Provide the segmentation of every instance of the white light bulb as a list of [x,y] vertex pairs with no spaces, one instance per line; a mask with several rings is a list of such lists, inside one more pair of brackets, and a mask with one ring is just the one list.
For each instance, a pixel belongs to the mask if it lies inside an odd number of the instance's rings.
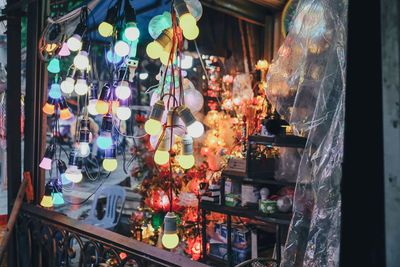
[[118,107],[117,110],[117,117],[121,120],[126,120],[130,118],[131,116],[131,111],[129,107],[121,106],[123,107]]
[[88,87],[87,83],[85,79],[78,79],[75,85],[75,92],[79,95],[85,95],[88,91]]
[[114,50],[117,55],[121,57],[124,57],[128,55],[130,51],[130,47],[129,46],[125,41],[120,40],[118,41],[117,41],[114,47]]
[[84,142],[80,142],[79,145],[78,149],[78,153],[82,158],[87,157],[90,153],[90,148],[88,143]]
[[74,63],[75,67],[81,70],[83,70],[88,69],[89,65],[88,53],[86,51],[82,51],[77,55],[76,55],[74,59]]
[[74,35],[70,37],[67,42],[67,45],[70,51],[77,51],[82,48],[81,36],[77,35]]
[[198,121],[196,121],[189,126],[187,128],[188,133],[191,137],[196,138],[197,138],[203,135],[204,131],[204,127],[203,124]]
[[83,176],[81,170],[79,170],[77,166],[73,165],[70,166],[69,165],[65,173],[65,178],[75,183],[78,183],[82,181]]
[[182,59],[181,64],[181,68],[184,69],[190,69],[192,67],[193,61],[193,57],[189,55],[184,55],[184,57]]
[[67,94],[71,94],[73,92],[74,88],[75,80],[73,78],[69,77],[67,77],[61,84],[61,89],[63,93]]
[[127,27],[124,32],[124,34],[127,40],[132,41],[134,41],[138,39],[140,35],[140,31],[139,30],[136,26],[134,27],[130,26],[132,27]]
[[119,99],[124,100],[128,98],[131,94],[131,88],[130,90],[128,82],[124,81],[122,81],[118,86],[115,91],[116,95]]
[[140,72],[139,77],[141,80],[146,80],[148,77],[148,73],[141,73]]
[[95,116],[99,114],[96,109],[96,105],[98,100],[96,99],[91,99],[89,102],[87,109],[88,109],[89,114]]

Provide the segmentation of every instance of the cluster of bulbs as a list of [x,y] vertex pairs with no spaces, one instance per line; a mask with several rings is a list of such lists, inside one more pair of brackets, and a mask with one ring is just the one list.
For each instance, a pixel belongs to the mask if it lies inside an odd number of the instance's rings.
[[[149,57],[153,59],[159,59],[163,65],[167,65],[171,49],[175,52],[177,44],[173,45],[173,33],[171,12],[164,12],[163,14],[153,17],[149,24],[149,32],[154,41],[149,43],[146,48],[146,52]],[[174,6],[179,22],[180,28],[184,37],[189,40],[193,40],[197,38],[199,34],[199,29],[197,26],[197,22],[200,18],[202,13],[202,8],[200,2],[197,0],[177,0],[174,2]],[[173,62],[176,58],[176,53],[173,53]]]
[[175,108],[171,108],[169,112],[165,131],[161,135],[160,133],[162,129],[161,120],[165,111],[165,106],[163,100],[159,100],[154,104],[149,118],[144,125],[145,131],[150,135],[160,135],[159,145],[155,153],[154,158],[155,163],[162,165],[168,163],[170,155],[169,151],[171,146],[171,129],[178,125],[177,120],[180,118],[184,123],[188,132],[181,138],[181,154],[176,157],[180,166],[185,169],[189,169],[193,166],[195,162],[193,154],[193,138],[199,138],[204,132],[204,128],[203,124],[195,119],[190,110],[190,109],[182,105]]

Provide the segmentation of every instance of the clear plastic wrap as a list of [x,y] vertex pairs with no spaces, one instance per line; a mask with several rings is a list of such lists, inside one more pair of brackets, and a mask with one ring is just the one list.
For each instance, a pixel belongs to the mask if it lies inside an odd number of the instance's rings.
[[347,14],[348,1],[322,0],[300,0],[294,19],[293,26],[270,67],[267,77],[267,97],[276,108],[278,112],[288,120],[292,126],[295,134],[302,134],[308,138],[300,163],[298,174],[293,206],[293,216],[283,254],[281,266],[339,266],[341,204],[340,185],[342,174],[341,166],[343,155],[344,108],[346,65]]

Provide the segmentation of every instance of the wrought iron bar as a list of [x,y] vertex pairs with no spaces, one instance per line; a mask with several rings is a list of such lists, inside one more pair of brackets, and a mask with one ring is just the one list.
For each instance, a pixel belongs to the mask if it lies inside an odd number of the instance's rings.
[[[202,263],[190,260],[189,258],[171,253],[167,251],[138,241],[101,228],[96,227],[68,217],[64,215],[32,205],[24,204],[21,208],[19,219],[16,229],[18,237],[18,249],[27,251],[22,257],[21,262],[27,266],[75,266],[76,263],[80,266],[99,266],[99,264],[113,261],[114,266],[183,266],[200,267],[209,266]],[[35,247],[39,250],[39,257],[33,257],[31,250]]]

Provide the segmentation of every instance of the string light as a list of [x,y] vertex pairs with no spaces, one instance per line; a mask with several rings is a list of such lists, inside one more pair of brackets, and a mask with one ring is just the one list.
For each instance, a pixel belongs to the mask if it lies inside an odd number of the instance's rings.
[[44,156],[39,166],[41,168],[46,170],[50,170],[52,165],[52,159],[54,155],[55,149],[54,145],[49,145],[46,149],[46,151]]
[[74,150],[71,150],[69,160],[68,167],[66,171],[65,172],[65,178],[71,181],[71,182],[78,183],[82,181],[83,177],[82,173],[78,165],[81,164],[81,159],[82,158],[78,157],[78,153]]
[[68,71],[68,74],[66,78],[61,84],[61,88],[62,92],[66,94],[70,94],[73,92],[75,84],[75,80],[76,70],[74,66],[71,66]]
[[149,120],[145,123],[144,127],[146,132],[150,135],[157,135],[161,130],[161,119],[165,110],[165,106],[163,100],[158,100],[153,107]]
[[82,46],[82,38],[84,34],[86,31],[86,25],[82,22],[80,22],[77,26],[72,36],[68,39],[67,44],[70,51],[78,51]]
[[169,212],[165,215],[164,222],[164,230],[162,239],[162,243],[164,247],[168,249],[172,249],[176,247],[179,243],[179,238],[177,234],[177,218],[174,212]]
[[115,145],[111,145],[110,148],[106,149],[105,150],[105,156],[102,165],[104,169],[110,172],[114,171],[117,167],[116,152],[116,150]]

